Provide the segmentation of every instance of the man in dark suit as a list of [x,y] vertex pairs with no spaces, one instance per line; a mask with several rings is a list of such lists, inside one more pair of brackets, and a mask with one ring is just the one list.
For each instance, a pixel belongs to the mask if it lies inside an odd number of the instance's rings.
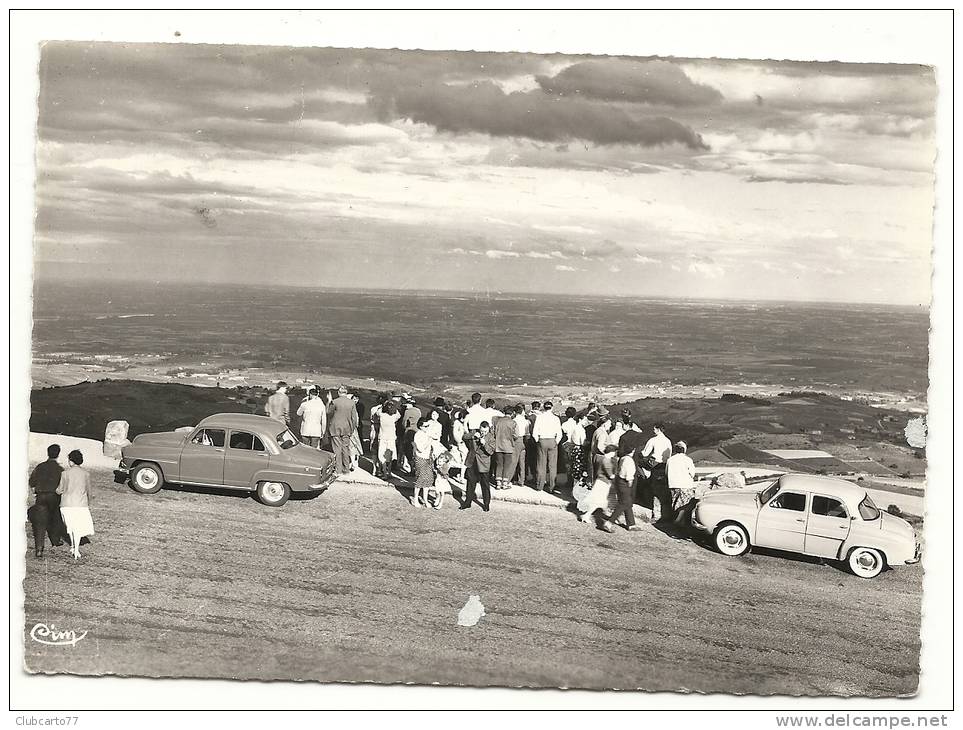
[[60,446],[52,443],[47,450],[48,459],[37,465],[29,477],[28,484],[36,493],[35,504],[28,509],[28,517],[33,529],[36,558],[42,558],[45,546],[45,532],[53,546],[58,546],[69,539],[60,510],[60,496],[57,492],[63,470],[57,461],[60,453]]
[[329,395],[328,416],[329,432],[331,436],[332,450],[335,456],[337,471],[340,475],[352,472],[351,444],[351,437],[358,427],[358,414],[354,400],[349,396],[346,386],[340,386],[339,391],[339,396],[331,402]]
[[442,428],[441,443],[446,449],[450,449],[454,444],[450,409],[446,408],[446,403],[444,397],[437,397],[434,402],[434,408],[439,414],[438,420]]
[[459,508],[463,510],[470,508],[475,499],[476,485],[480,483],[482,488],[482,510],[488,512],[490,508],[491,489],[489,473],[491,469],[492,457],[495,451],[495,441],[494,436],[487,421],[483,421],[480,425],[478,430],[470,432],[465,436],[468,452],[466,477],[467,481],[465,502]]

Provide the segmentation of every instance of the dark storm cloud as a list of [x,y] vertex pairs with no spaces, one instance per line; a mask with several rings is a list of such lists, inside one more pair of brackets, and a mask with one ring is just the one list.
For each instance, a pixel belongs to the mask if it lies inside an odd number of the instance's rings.
[[480,82],[467,85],[427,84],[402,88],[375,98],[375,105],[383,119],[405,118],[431,125],[440,130],[453,133],[484,132],[496,137],[517,137],[548,141],[564,141],[579,139],[604,145],[622,143],[652,147],[678,143],[694,150],[708,150],[701,137],[690,128],[667,117],[634,117],[622,109],[609,105],[595,104],[581,99],[552,97],[540,92],[516,92],[508,94],[492,82]]
[[553,77],[540,76],[536,79],[542,89],[549,93],[565,95],[576,95],[602,100],[610,100],[678,106],[699,106],[717,103],[723,99],[722,94],[713,87],[693,82],[680,67],[668,62],[659,60],[639,62],[608,59],[580,62],[566,68]]

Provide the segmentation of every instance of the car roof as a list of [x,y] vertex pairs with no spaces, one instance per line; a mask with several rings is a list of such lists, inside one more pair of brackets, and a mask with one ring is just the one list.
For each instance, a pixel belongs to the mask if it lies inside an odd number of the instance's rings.
[[845,480],[824,476],[800,474],[784,474],[779,480],[781,488],[801,490],[839,497],[851,507],[856,507],[866,495],[866,490]]
[[196,426],[201,427],[241,428],[245,429],[258,428],[268,428],[278,434],[288,427],[282,422],[267,416],[241,413],[220,413],[211,415],[201,420]]

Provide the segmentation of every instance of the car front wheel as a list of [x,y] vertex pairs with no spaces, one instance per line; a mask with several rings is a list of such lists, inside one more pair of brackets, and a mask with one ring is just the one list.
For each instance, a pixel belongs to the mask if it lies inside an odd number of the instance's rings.
[[289,485],[279,482],[275,482],[268,481],[258,483],[257,490],[257,498],[264,504],[268,506],[278,507],[284,504],[289,499],[291,491]]
[[721,526],[715,531],[714,538],[715,545],[719,552],[725,555],[732,556],[737,556],[742,555],[748,551],[750,546],[748,534],[742,526],[734,523],[729,523]]
[[878,576],[882,571],[885,566],[885,560],[882,554],[877,550],[871,548],[861,547],[857,547],[850,552],[848,560],[848,565],[850,569],[856,576],[869,579]]
[[143,463],[136,466],[132,472],[130,478],[130,483],[134,490],[142,494],[154,494],[160,491],[164,484],[164,477],[159,467],[151,463]]

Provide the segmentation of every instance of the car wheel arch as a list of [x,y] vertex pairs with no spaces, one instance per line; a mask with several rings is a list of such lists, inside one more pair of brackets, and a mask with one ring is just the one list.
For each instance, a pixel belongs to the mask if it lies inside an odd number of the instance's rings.
[[855,550],[862,548],[876,551],[881,555],[884,563],[884,569],[891,566],[889,558],[885,549],[877,545],[858,543],[853,543],[847,548],[841,551],[841,560],[847,562]]
[[162,465],[156,461],[145,458],[136,458],[131,463],[128,471],[132,472],[140,466],[145,464],[149,464],[158,470],[165,481],[168,481],[165,471]]

